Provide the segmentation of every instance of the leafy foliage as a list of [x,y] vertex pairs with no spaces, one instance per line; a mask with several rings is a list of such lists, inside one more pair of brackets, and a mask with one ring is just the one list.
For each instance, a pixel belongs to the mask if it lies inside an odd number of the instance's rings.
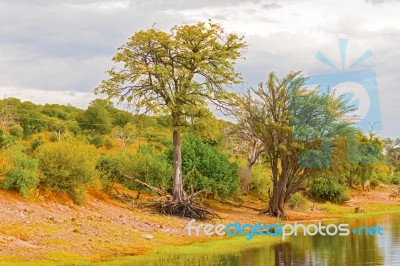
[[[170,188],[171,186],[172,171],[171,166],[166,159],[165,155],[160,153],[158,154],[151,145],[144,145],[139,148],[137,152],[133,154],[131,153],[121,153],[120,166],[122,172],[140,180],[149,184],[153,186],[162,188],[165,190]],[[132,186],[136,186],[136,184],[131,183]]]
[[304,209],[306,206],[307,200],[300,192],[296,192],[289,200],[287,205],[288,205],[289,208],[293,210],[304,210]]
[[17,152],[12,153],[10,160],[11,160],[12,167],[6,172],[3,187],[7,190],[14,189],[20,193],[24,197],[29,197],[34,189],[36,188],[39,181],[38,174],[38,164],[36,160],[21,152],[17,150]]
[[84,190],[84,186],[90,183],[96,175],[95,167],[96,161],[96,156],[93,147],[79,142],[59,142],[55,143],[49,143],[41,146],[38,156],[39,160],[39,167],[41,174],[40,187],[49,188],[56,191],[66,192],[71,195],[75,202],[80,203],[82,202],[82,193]]
[[320,199],[331,201],[337,203],[342,203],[348,200],[349,197],[346,186],[338,181],[334,176],[319,177],[312,180],[310,189],[311,195]]
[[[183,169],[183,173],[186,187],[189,192],[192,188],[196,191],[206,189],[214,196],[222,197],[235,196],[238,192],[239,178],[237,173],[238,169],[237,164],[229,161],[229,157],[226,155],[219,152],[216,148],[204,143],[199,139],[188,136],[190,137],[185,137],[182,143]],[[168,150],[168,156],[169,160],[172,160],[172,151]]]
[[270,178],[267,177],[271,175],[271,174],[269,169],[265,169],[267,168],[261,164],[256,164],[251,169],[251,177],[250,188],[250,192],[252,192],[261,199],[265,200],[269,198],[268,192],[272,187],[272,182]]

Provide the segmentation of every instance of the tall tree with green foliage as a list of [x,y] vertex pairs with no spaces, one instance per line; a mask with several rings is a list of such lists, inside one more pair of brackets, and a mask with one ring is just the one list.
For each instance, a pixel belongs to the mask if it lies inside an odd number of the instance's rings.
[[343,101],[329,94],[321,95],[315,90],[308,91],[305,87],[305,78],[298,72],[293,72],[280,79],[273,73],[269,74],[267,81],[259,84],[258,88],[249,91],[242,99],[240,106],[242,110],[239,121],[248,131],[261,140],[264,151],[262,155],[269,164],[272,174],[273,191],[270,195],[269,205],[267,209],[271,216],[278,216],[285,217],[284,205],[306,179],[312,176],[315,171],[322,168],[330,167],[332,159],[330,152],[332,139],[345,132],[349,124],[343,120],[346,113],[350,110]]
[[116,98],[121,102],[128,102],[138,110],[170,115],[173,128],[173,203],[186,202],[187,196],[183,188],[182,173],[182,164],[180,131],[182,126],[186,123],[187,116],[192,113],[194,108],[205,108],[210,102],[221,108],[225,107],[233,96],[223,86],[236,84],[241,82],[241,77],[234,67],[236,62],[241,56],[246,45],[242,38],[234,34],[227,34],[219,24],[200,22],[196,24],[186,24],[173,27],[169,33],[153,28],[136,32],[119,50],[112,60],[120,65],[108,70],[109,79],[103,81],[101,85],[95,89],[96,93],[106,94],[110,98]]
[[92,101],[87,109],[79,115],[78,114],[77,120],[81,128],[88,130],[93,133],[107,134],[111,131],[112,125],[112,121],[111,116],[108,110],[109,106],[108,102],[104,101],[100,99],[95,99],[97,100]]

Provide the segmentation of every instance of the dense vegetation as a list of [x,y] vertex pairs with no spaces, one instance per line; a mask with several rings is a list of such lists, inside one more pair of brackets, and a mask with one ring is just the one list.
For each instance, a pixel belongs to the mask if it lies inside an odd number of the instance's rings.
[[[68,105],[49,104],[39,105],[14,98],[0,99],[0,164],[2,188],[16,191],[25,197],[34,197],[47,190],[68,194],[77,203],[83,203],[86,188],[101,189],[112,194],[117,183],[144,193],[155,193],[166,196],[170,195],[174,204],[192,203],[192,196],[204,191],[204,195],[218,199],[229,198],[239,199],[249,193],[267,202],[267,212],[274,216],[285,216],[284,207],[299,208],[304,205],[304,195],[341,204],[349,199],[348,188],[373,189],[384,183],[400,184],[400,140],[380,139],[372,133],[365,134],[353,128],[344,116],[354,108],[342,99],[329,94],[321,95],[316,91],[307,90],[301,72],[293,72],[281,78],[272,73],[258,87],[241,94],[229,92],[223,86],[241,83],[240,73],[235,71],[234,64],[246,46],[244,39],[232,34],[225,34],[220,25],[199,23],[172,28],[171,35],[154,29],[137,32],[118,52],[113,61],[125,64],[120,71],[114,68],[109,71],[110,79],[104,81],[96,90],[109,95],[109,100],[96,99],[84,110]],[[210,102],[234,116],[235,123],[217,119],[209,109]],[[133,114],[118,108],[111,102],[113,98],[129,103],[139,111],[147,111],[145,115]]]
[[[94,100],[86,111],[70,106],[50,104],[38,105],[13,98],[0,100],[1,115],[0,120],[2,127],[0,138],[1,154],[2,188],[15,190],[25,197],[31,197],[47,189],[68,194],[78,203],[82,202],[85,189],[90,186],[112,193],[112,184],[120,183],[130,188],[148,193],[152,191],[123,177],[121,172],[154,186],[170,192],[172,188],[172,153],[169,135],[173,130],[169,125],[169,118],[164,116],[137,116],[115,108],[111,102],[104,100]],[[186,191],[207,189],[209,196],[220,198],[241,198],[240,181],[243,171],[247,167],[246,160],[251,147],[240,151],[236,149],[239,144],[228,140],[232,137],[223,133],[234,125],[225,121],[216,119],[211,113],[201,120],[205,126],[190,123],[183,131],[184,137],[182,143],[183,173]],[[372,145],[378,149],[380,157],[369,159],[375,161],[371,163],[349,162],[343,157],[347,152],[347,143],[344,137],[336,139],[333,155],[333,167],[316,171],[313,178],[298,189],[304,193],[315,198],[340,203],[348,199],[348,188],[363,188],[367,182],[373,188],[382,183],[399,184],[400,174],[393,158],[398,152],[393,140],[381,140],[372,134],[368,136],[358,133],[359,142]],[[250,194],[268,201],[268,191],[273,187],[270,180],[271,170],[262,156],[251,170]],[[26,106],[31,110],[29,117],[37,117],[31,120],[27,119]],[[369,154],[361,154],[359,160],[368,160]],[[89,119],[83,124],[82,117]],[[289,201],[290,206],[297,205]],[[390,153],[383,153],[390,148]]]

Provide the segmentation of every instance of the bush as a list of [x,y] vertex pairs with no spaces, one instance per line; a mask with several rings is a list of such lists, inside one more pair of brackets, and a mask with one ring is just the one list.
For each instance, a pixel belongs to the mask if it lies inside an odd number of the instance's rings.
[[7,148],[15,144],[16,142],[16,137],[11,135],[5,135],[5,134],[1,128],[0,131],[0,149],[3,148]]
[[32,152],[37,150],[44,142],[43,138],[40,135],[39,137],[33,140],[30,144],[30,151]]
[[335,177],[329,177],[320,177],[312,180],[310,189],[311,195],[320,199],[327,200],[336,203],[342,203],[348,200],[349,198],[346,186],[338,181]]
[[[223,197],[234,196],[238,194],[239,183],[238,168],[237,164],[229,161],[228,156],[219,152],[216,148],[204,143],[200,140],[192,137],[185,137],[182,142],[182,166],[185,189],[189,192],[192,188],[196,191],[204,189],[207,189],[210,194],[214,196]],[[173,153],[171,148],[167,152],[171,165],[173,161]]]
[[391,183],[395,185],[400,185],[400,172],[396,172],[392,178],[391,176]]
[[137,184],[129,179],[123,177],[121,173],[131,176],[156,187],[160,187],[167,191],[171,185],[172,170],[171,166],[163,154],[155,154],[153,147],[149,145],[145,145],[140,147],[136,153],[121,153],[118,155],[108,155],[101,157],[97,163],[96,167],[100,172],[100,176],[103,188],[107,193],[111,192],[114,183],[119,182],[131,189],[137,189],[147,191],[147,189]]
[[370,182],[370,186],[373,190],[374,189],[379,186],[380,182],[376,179],[372,179]]
[[96,174],[95,166],[96,158],[94,148],[89,145],[86,145],[76,141],[74,142],[50,143],[41,147],[39,153],[39,167],[41,175],[40,187],[49,188],[56,191],[66,192],[73,198],[76,203],[82,203],[82,197],[84,190],[84,186],[90,183]]
[[[138,149],[137,153],[133,154],[129,153],[125,153],[121,154],[120,165],[122,172],[126,174],[136,178],[153,186],[160,187],[166,190],[170,188],[171,184],[172,172],[172,165],[169,163],[164,154],[156,154],[153,147],[150,145],[143,145]],[[131,187],[132,182],[126,184]],[[136,182],[132,187],[137,187]]]
[[37,173],[38,165],[37,161],[26,155],[21,152],[17,152],[16,154],[12,155],[10,159],[12,166],[6,173],[4,182],[3,187],[7,190],[14,189],[20,193],[24,197],[29,197],[32,191],[36,188],[39,181]]
[[17,138],[22,138],[23,136],[23,128],[18,124],[14,124],[8,128],[8,130],[11,136],[13,136]]
[[119,168],[121,163],[120,162],[116,156],[102,156],[98,161],[96,165],[96,169],[99,170],[100,174],[100,178],[102,185],[103,190],[107,193],[111,194],[113,186],[114,183],[119,182],[123,179],[122,178]]
[[306,199],[301,193],[297,192],[298,193],[293,194],[288,201],[287,206],[291,209],[293,210],[294,209],[304,210],[306,206],[307,201]]
[[111,139],[112,138],[107,137],[104,139],[104,143],[103,144],[106,149],[111,149],[113,147],[113,143]]
[[250,185],[249,187],[250,191],[255,193],[258,198],[265,200],[269,197],[268,192],[268,191],[271,187],[272,190],[272,183],[268,170],[263,168],[264,167],[260,164],[256,164],[252,167],[251,172],[251,176]]
[[102,146],[103,146],[104,142],[104,140],[101,136],[97,135],[96,136],[89,138],[89,143],[97,147],[98,148]]

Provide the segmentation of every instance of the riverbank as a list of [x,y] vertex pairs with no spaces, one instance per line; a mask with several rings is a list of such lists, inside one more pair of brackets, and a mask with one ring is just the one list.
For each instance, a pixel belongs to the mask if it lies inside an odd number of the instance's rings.
[[[145,254],[159,254],[179,246],[184,246],[196,249],[200,245],[199,249],[204,251],[204,243],[215,251],[220,247],[221,252],[226,249],[226,243],[220,241],[236,241],[245,244],[245,239],[234,240],[217,237],[187,237],[187,230],[188,218],[172,217],[159,214],[150,206],[152,202],[150,196],[142,195],[139,200],[121,202],[97,191],[90,191],[83,207],[74,204],[66,197],[55,196],[50,194],[40,200],[26,200],[11,192],[0,191],[0,266],[28,260],[34,265],[50,265],[65,262],[77,264],[83,264],[93,261],[103,261],[107,259],[114,258],[122,262],[130,257]],[[307,222],[367,215],[378,213],[400,212],[400,203],[398,199],[389,200],[390,188],[380,188],[372,191],[360,191],[354,190],[350,192],[351,200],[342,205],[309,201],[301,211],[288,210],[288,214],[290,219],[284,223],[298,221]],[[257,210],[264,208],[266,203],[252,197],[244,197],[243,207],[208,199],[203,204],[217,211],[221,218],[221,223],[227,224],[232,222],[247,223],[255,223],[259,221],[266,223],[277,223],[278,219],[259,214]],[[136,198],[135,191],[121,191]],[[265,239],[252,241],[251,245],[256,245],[258,241],[265,243]],[[234,248],[234,244],[228,244],[229,247]],[[362,212],[355,213],[356,208]]]

